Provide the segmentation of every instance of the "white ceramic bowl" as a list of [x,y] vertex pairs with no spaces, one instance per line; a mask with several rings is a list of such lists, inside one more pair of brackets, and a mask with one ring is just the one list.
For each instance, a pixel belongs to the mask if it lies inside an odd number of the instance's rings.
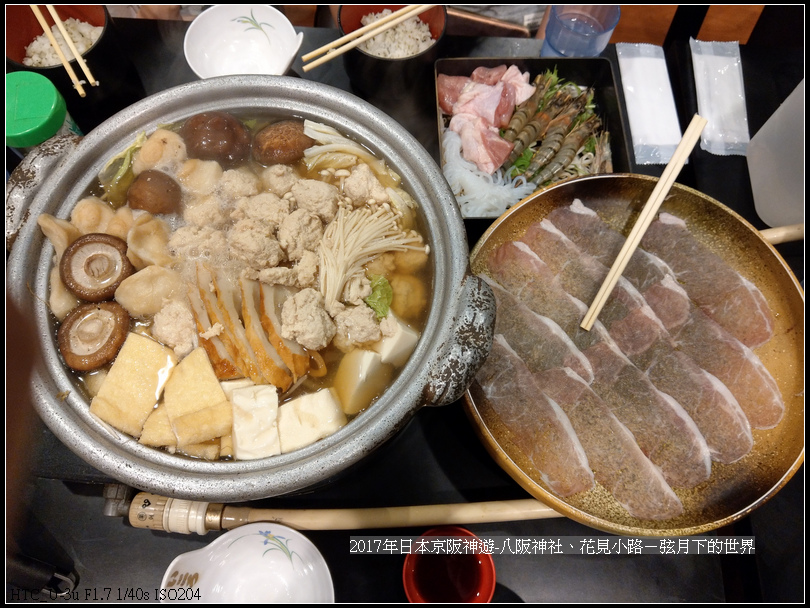
[[314,544],[302,534],[286,526],[273,523],[253,523],[232,530],[220,536],[204,548],[183,554],[173,560],[163,577],[159,598],[165,602],[182,602],[195,601],[211,603],[334,603],[334,588],[327,564]]
[[268,5],[214,5],[201,13],[189,26],[184,41],[184,53],[189,66],[202,79],[227,75],[261,74],[268,75],[285,75],[298,53],[303,40],[303,33],[296,33],[291,23],[281,12]]

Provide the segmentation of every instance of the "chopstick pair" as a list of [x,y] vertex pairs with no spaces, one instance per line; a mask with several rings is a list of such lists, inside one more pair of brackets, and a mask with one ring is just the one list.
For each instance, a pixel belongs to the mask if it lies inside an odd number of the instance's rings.
[[687,128],[670,161],[665,168],[653,191],[641,212],[600,289],[595,297],[580,326],[586,330],[590,330],[627,265],[631,257],[654,218],[700,136],[707,123],[706,119],[696,114]]
[[[76,74],[55,38],[42,13],[37,5],[29,5],[31,9],[62,63],[69,75],[77,91],[81,97],[86,97],[86,92]],[[78,51],[73,41],[56,11],[53,5],[45,5],[56,25],[85,75],[92,86],[98,86],[98,81],[94,78],[82,56]]]
[[303,66],[302,71],[306,72],[335,58],[379,34],[398,25],[409,18],[414,17],[438,5],[409,5],[389,15],[344,36],[301,57],[305,62],[325,53],[327,54],[323,57]]

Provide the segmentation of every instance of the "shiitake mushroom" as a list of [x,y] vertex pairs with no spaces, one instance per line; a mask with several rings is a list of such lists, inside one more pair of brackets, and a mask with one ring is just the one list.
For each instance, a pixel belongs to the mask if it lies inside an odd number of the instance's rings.
[[251,148],[251,137],[250,133],[243,123],[231,114],[220,111],[211,111],[197,114],[187,119],[183,124],[180,130],[180,134],[185,143],[189,158],[204,160],[214,160],[224,167],[230,168],[247,159]]
[[126,310],[114,300],[96,303],[86,303],[75,308],[69,313],[60,326],[57,333],[58,348],[67,366],[76,371],[91,371],[99,368],[112,361],[118,354],[129,332],[130,318]]
[[91,233],[79,237],[65,249],[60,262],[60,276],[66,288],[80,299],[90,302],[99,302],[111,299],[120,283],[136,271],[127,256],[127,243],[118,237],[101,233]]
[[299,120],[283,120],[269,125],[260,130],[255,136],[252,149],[253,158],[258,162],[264,165],[281,164],[291,164],[303,158],[305,150],[314,145],[315,141],[304,133],[304,122]]
[[137,176],[127,190],[127,202],[130,208],[147,211],[152,214],[169,214],[179,212],[182,196],[182,190],[178,183],[170,176],[158,170],[149,169],[142,172]]

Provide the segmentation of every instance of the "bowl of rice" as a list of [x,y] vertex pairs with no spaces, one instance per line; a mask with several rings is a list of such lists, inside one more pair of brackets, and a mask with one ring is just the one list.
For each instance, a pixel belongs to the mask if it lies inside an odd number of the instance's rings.
[[119,41],[113,21],[104,5],[55,5],[55,9],[79,53],[85,61],[98,85],[92,87],[48,11],[41,9],[48,26],[73,70],[82,83],[86,94],[83,98],[75,88],[70,77],[31,9],[28,5],[6,5],[6,73],[25,70],[38,73],[51,81],[65,100],[68,112],[85,135],[108,118],[146,96],[140,76]]
[[[439,55],[439,48],[445,32],[447,16],[446,7],[439,5],[405,21],[366,41],[343,55],[345,68],[354,91],[365,98],[395,99],[414,94],[415,90],[427,89],[431,86],[433,65]],[[338,27],[342,37],[381,19],[404,7],[404,5],[341,5],[338,11]]]

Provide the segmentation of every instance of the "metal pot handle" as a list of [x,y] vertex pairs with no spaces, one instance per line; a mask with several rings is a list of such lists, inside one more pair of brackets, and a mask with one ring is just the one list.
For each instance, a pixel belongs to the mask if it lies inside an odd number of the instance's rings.
[[493,338],[496,306],[494,294],[489,286],[479,277],[467,274],[461,287],[455,318],[455,323],[449,334],[450,338],[438,349],[435,359],[429,367],[429,380],[423,391],[424,403],[429,406],[443,406],[460,399],[489,355]]

